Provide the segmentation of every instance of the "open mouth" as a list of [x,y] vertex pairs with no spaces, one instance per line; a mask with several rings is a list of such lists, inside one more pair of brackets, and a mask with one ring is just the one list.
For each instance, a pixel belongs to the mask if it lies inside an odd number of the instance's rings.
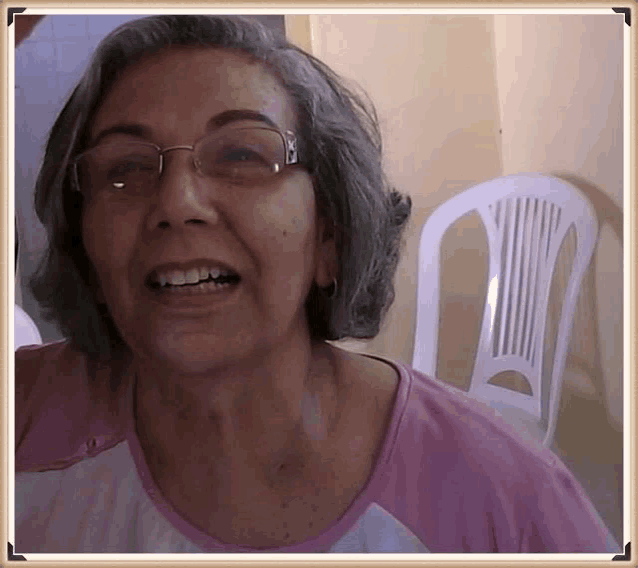
[[199,291],[212,291],[238,284],[240,280],[240,276],[230,270],[222,270],[215,268],[211,269],[201,268],[187,271],[181,271],[177,270],[160,273],[155,271],[150,274],[146,281],[147,286],[153,290],[160,292]]

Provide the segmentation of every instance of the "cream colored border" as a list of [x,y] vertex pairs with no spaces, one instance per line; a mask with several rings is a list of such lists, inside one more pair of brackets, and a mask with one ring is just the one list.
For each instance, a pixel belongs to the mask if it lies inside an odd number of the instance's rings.
[[[352,555],[249,554],[189,555],[84,555],[27,555],[27,563],[47,566],[92,565],[154,566],[159,562],[170,565],[259,566],[279,564],[292,565],[361,565],[388,566],[409,565],[464,566],[468,564],[487,566],[608,566],[638,566],[638,544],[636,536],[635,406],[636,348],[637,344],[635,288],[636,261],[636,101],[638,4],[631,2],[563,3],[474,3],[470,4],[418,3],[396,3],[372,6],[361,4],[280,2],[276,5],[259,3],[243,4],[221,3],[204,7],[198,3],[185,3],[155,2],[151,5],[140,3],[108,2],[109,8],[103,8],[106,2],[61,4],[25,1],[5,3],[2,7],[4,22],[0,51],[3,109],[5,116],[0,146],[5,174],[0,185],[4,199],[4,229],[1,233],[0,264],[4,272],[0,289],[6,316],[2,321],[3,336],[7,339],[2,346],[2,444],[7,460],[0,477],[4,507],[0,516],[0,534],[6,537],[12,524],[9,513],[12,508],[13,437],[13,296],[14,290],[13,275],[13,145],[14,119],[12,110],[13,74],[13,29],[6,27],[8,7],[28,7],[27,13],[113,13],[133,10],[137,13],[164,12],[197,12],[214,11],[230,13],[251,12],[286,13],[286,29],[292,41],[307,49],[313,49],[308,13],[352,12],[383,13],[413,11],[423,13],[539,13],[607,13],[613,7],[626,7],[632,10],[632,26],[625,29],[624,132],[624,195],[625,199],[624,252],[624,303],[626,315],[624,322],[624,413],[625,541],[633,544],[632,560],[611,562],[610,554],[582,555],[412,555]],[[23,566],[23,561],[8,561],[6,547],[0,543],[2,566]]]

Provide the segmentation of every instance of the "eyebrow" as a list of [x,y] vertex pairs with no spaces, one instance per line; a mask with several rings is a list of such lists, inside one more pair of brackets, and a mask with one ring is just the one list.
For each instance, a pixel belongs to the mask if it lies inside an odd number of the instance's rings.
[[[259,112],[245,109],[235,109],[222,112],[211,118],[206,124],[206,132],[218,129],[230,123],[245,120],[261,122],[271,127],[279,130],[279,126],[269,117]],[[152,132],[150,128],[136,123],[120,123],[112,126],[100,132],[91,143],[90,146],[95,146],[103,139],[114,134],[124,134],[149,140],[152,138]]]
[[279,127],[274,121],[264,114],[258,112],[245,109],[236,109],[225,111],[208,120],[206,130],[213,130],[235,121],[248,120],[262,122],[273,128],[279,129]]

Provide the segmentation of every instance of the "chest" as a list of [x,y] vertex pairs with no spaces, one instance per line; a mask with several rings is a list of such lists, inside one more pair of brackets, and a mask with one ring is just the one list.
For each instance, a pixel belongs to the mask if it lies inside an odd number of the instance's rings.
[[157,475],[157,483],[164,495],[183,516],[202,531],[225,543],[242,545],[256,548],[286,546],[305,541],[320,535],[343,514],[365,484],[371,469],[370,460],[341,456],[337,452],[329,456],[318,456],[303,465],[287,462],[281,470],[270,474],[264,472],[264,468],[247,460],[228,461],[219,468],[193,463],[182,466],[179,475],[167,473]]

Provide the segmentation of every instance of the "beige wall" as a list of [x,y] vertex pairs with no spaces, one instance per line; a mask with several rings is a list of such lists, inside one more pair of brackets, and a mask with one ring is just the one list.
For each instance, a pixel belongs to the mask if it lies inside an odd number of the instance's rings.
[[577,310],[562,395],[561,413],[556,434],[556,451],[581,481],[617,539],[621,541],[622,461],[623,308],[622,237],[623,197],[622,42],[623,20],[614,16],[494,16],[494,33],[499,104],[503,135],[503,174],[530,171],[554,174],[574,183],[587,195],[597,211],[601,229],[597,251],[582,288]]
[[[595,205],[605,202],[597,208],[602,223],[615,208],[622,212],[623,179],[622,144],[622,20],[613,16],[570,16],[494,16],[494,24],[500,113],[503,131],[503,174],[531,171],[564,175],[577,183],[582,180],[588,187],[583,187]],[[573,350],[598,328],[599,362],[591,352],[577,354],[589,370],[593,385],[582,384],[581,388],[603,389],[610,420],[620,430],[622,423],[622,234],[616,234],[611,226],[603,225],[597,253],[594,262],[595,286],[583,292],[595,294],[593,321],[589,321],[583,307],[575,324]]]
[[[415,322],[417,253],[420,229],[433,208],[458,192],[478,182],[498,175],[501,167],[498,135],[499,123],[493,49],[493,17],[368,16],[352,15],[310,15],[312,52],[344,76],[355,81],[370,94],[376,105],[384,138],[385,157],[388,173],[398,189],[411,195],[413,202],[413,215],[406,234],[405,250],[396,279],[396,299],[378,337],[366,344],[348,343],[366,351],[387,354],[406,362],[412,361]],[[476,289],[470,287],[469,294],[476,296]]]
[[[622,19],[615,16],[546,16],[313,15],[287,17],[288,35],[369,93],[376,104],[382,127],[388,172],[398,188],[412,195],[414,210],[396,280],[397,297],[379,336],[370,342],[347,344],[365,351],[384,353],[410,363],[413,349],[417,253],[419,231],[432,209],[459,191],[491,177],[526,171],[558,174],[580,185],[597,207],[603,226],[591,287],[584,292],[594,297],[581,299],[572,351],[594,379],[571,380],[578,391],[603,394],[611,423],[620,429],[622,417],[622,253],[621,249],[622,205]],[[482,282],[483,259],[463,246],[462,237],[476,243],[476,226],[468,223],[451,237],[458,248],[447,264],[443,284],[446,308],[450,310],[440,340],[443,350],[457,337],[444,360],[453,359],[438,371],[442,377],[462,387],[471,369],[472,344],[479,330],[472,318],[482,307],[474,300]],[[583,313],[593,305],[595,314]],[[591,335],[601,336],[593,344]],[[599,353],[591,354],[592,343]]]

